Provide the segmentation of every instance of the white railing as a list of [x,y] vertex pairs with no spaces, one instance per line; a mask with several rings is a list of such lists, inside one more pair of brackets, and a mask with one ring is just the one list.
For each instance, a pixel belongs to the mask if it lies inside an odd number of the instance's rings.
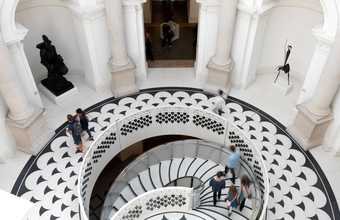
[[186,212],[190,211],[192,208],[193,189],[186,187],[167,187],[153,190],[145,193],[135,198],[128,203],[123,206],[117,213],[110,218],[110,220],[118,220],[127,219],[132,220],[145,219],[156,214],[167,212],[171,212],[175,211]]
[[135,110],[127,111],[125,116],[118,119],[114,122],[104,131],[103,131],[91,145],[82,162],[78,178],[78,189],[81,219],[88,220],[90,198],[95,183],[100,174],[105,167],[120,151],[133,144],[142,140],[152,137],[166,135],[183,135],[190,136],[215,143],[221,145],[226,145],[236,140],[235,144],[239,145],[243,157],[249,157],[250,166],[258,179],[261,189],[261,197],[263,198],[262,207],[258,207],[261,211],[257,219],[264,219],[269,193],[269,181],[266,168],[260,152],[247,136],[237,127],[228,122],[226,118],[217,115],[208,110],[185,106],[165,104],[164,106],[152,107],[146,110],[139,111]]

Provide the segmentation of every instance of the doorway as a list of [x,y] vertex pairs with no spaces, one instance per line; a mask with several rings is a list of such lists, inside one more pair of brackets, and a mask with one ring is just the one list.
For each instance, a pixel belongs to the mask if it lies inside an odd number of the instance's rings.
[[145,5],[144,10],[144,14],[146,41],[146,56],[149,68],[183,67],[193,67],[196,57],[197,29],[197,20],[198,8],[196,0],[149,0]]

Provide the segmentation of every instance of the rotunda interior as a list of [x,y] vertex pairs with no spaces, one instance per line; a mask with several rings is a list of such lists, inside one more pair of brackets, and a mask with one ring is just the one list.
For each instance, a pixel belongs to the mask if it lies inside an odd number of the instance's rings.
[[340,191],[338,185],[340,174],[340,3],[336,0],[44,0],[0,0],[0,172],[3,176],[0,180],[0,219],[131,220],[223,220],[227,219],[244,220],[305,219],[340,220]]

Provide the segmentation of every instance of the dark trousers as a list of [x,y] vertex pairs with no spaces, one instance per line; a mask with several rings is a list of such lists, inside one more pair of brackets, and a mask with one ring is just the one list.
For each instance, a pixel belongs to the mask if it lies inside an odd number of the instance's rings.
[[213,201],[215,207],[218,199],[219,201],[221,197],[221,190],[219,191],[213,191]]
[[229,171],[229,169],[231,170],[232,176],[232,183],[235,184],[235,172],[234,168],[229,168],[230,167],[225,166],[225,175],[227,175]]
[[85,131],[86,131],[90,139],[91,137],[92,139],[92,135],[90,129],[86,129]]
[[246,199],[243,199],[240,203],[240,208],[239,206],[240,211],[242,211],[245,205],[245,203]]

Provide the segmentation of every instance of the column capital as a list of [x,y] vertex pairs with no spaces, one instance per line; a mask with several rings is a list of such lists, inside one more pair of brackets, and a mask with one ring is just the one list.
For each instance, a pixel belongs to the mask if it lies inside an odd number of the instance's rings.
[[206,7],[216,7],[220,5],[221,3],[221,1],[219,0],[197,0],[197,3],[201,4],[201,6]]
[[334,42],[335,40],[333,36],[329,35],[329,33],[325,32],[321,25],[318,25],[312,29],[312,33],[314,37],[315,37],[317,41],[326,45],[327,45],[331,46]]
[[7,45],[11,45],[22,41],[26,36],[28,32],[28,29],[19,23],[16,23],[16,30],[11,35],[3,36],[3,40],[1,41]]
[[143,6],[141,5],[147,2],[147,0],[122,0],[122,5],[125,6]]
[[94,6],[88,7],[72,4],[71,3],[68,7],[70,8],[73,15],[81,19],[90,21],[92,20],[96,20],[96,19],[104,16],[105,14],[105,9],[104,4],[99,4]]
[[271,1],[269,2],[268,2],[260,7],[259,7],[255,5],[251,5],[243,1],[240,1],[237,7],[238,10],[243,12],[249,15],[254,18],[258,18],[261,16],[265,15],[271,9],[275,6],[275,3]]

